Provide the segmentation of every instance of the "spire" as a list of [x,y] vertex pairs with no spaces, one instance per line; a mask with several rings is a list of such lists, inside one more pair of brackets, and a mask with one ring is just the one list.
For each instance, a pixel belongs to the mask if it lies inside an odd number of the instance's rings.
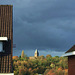
[[39,56],[39,53],[37,49],[36,48],[34,56],[37,57]]
[[38,53],[38,50],[36,49],[35,53]]

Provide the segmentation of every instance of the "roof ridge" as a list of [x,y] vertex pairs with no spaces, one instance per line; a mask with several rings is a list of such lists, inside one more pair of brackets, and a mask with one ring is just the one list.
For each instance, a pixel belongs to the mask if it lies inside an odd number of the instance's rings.
[[73,45],[69,50],[64,53],[66,53],[75,51],[75,45]]

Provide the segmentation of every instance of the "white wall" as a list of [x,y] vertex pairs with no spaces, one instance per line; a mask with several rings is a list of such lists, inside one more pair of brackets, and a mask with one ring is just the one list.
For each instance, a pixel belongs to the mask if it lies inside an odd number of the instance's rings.
[[0,75],[14,75],[14,73],[0,73]]

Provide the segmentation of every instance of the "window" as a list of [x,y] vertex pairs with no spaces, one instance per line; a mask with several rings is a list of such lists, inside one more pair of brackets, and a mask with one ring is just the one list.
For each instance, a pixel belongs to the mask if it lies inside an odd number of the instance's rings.
[[6,37],[0,37],[0,52],[5,52],[3,49],[3,43],[4,41],[8,41],[8,38]]
[[0,52],[3,52],[3,42],[0,42]]

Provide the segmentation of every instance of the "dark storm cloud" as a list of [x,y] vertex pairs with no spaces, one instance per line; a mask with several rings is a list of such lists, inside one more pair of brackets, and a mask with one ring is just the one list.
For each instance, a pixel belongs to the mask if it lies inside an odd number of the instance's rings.
[[67,49],[71,47],[74,43],[75,45],[75,33],[74,35],[75,31],[75,9],[74,11],[75,7],[75,3],[74,5],[75,1],[73,0],[65,0],[67,1],[63,0],[15,0],[17,1],[8,0],[8,2],[3,2],[2,0],[0,4],[13,4],[14,8],[13,6],[14,13],[13,14],[14,18],[13,23],[14,21],[14,42],[16,45],[18,50],[19,49],[37,49],[35,48],[41,49],[45,49],[45,50],[47,49],[58,50],[62,51]]
[[[50,0],[45,1],[47,0],[43,1],[44,0],[38,1],[33,1],[35,0],[31,1],[27,4],[24,6],[23,4],[22,7],[17,7],[21,9],[20,10],[19,12],[22,14],[19,14],[20,18],[24,21],[27,21],[28,23],[32,23],[36,22],[34,23],[38,22],[42,22],[52,19],[56,18],[54,19],[59,18],[59,19],[62,18],[66,18],[67,19],[71,17],[71,18],[75,16],[74,12],[75,14],[75,9],[74,11],[75,7],[72,6],[75,5],[69,1],[68,0],[68,4],[66,1],[62,1],[56,0],[58,1],[53,0],[52,2],[52,0],[48,1]],[[71,5],[69,4],[71,3]],[[25,15],[22,15],[23,14]]]

